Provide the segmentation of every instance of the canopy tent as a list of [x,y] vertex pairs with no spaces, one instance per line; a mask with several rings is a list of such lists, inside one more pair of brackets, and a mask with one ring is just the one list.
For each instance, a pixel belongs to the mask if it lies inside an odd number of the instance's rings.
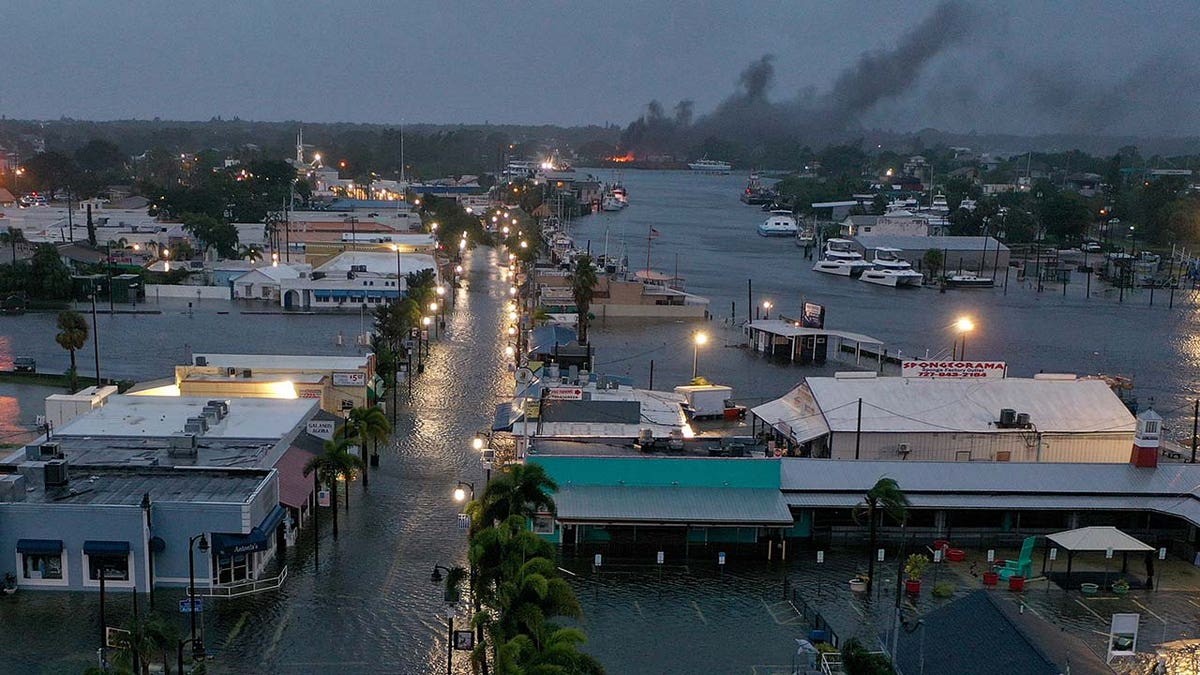
[[[1071,575],[1074,555],[1079,552],[1105,552],[1107,560],[1109,551],[1122,553],[1121,574],[1127,573],[1128,567],[1128,553],[1133,552],[1153,552],[1155,548],[1111,526],[1091,526],[1046,535],[1049,541],[1067,550],[1067,565],[1064,589],[1069,590],[1071,586]],[[1044,551],[1043,564],[1043,573],[1045,572],[1047,559]]]

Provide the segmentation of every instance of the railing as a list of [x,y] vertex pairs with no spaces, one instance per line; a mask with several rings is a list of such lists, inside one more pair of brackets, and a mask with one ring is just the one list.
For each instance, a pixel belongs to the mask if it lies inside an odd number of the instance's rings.
[[261,592],[280,589],[287,577],[288,568],[284,565],[277,576],[263,579],[258,579],[229,584],[213,585],[204,596],[230,598],[243,596]]
[[845,672],[841,654],[834,652],[826,652],[821,654],[821,672],[825,675],[833,675],[840,674]]

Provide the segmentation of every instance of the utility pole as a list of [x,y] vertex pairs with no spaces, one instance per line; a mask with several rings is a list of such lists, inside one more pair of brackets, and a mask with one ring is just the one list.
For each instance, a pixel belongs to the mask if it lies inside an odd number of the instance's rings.
[[1197,460],[1197,434],[1200,429],[1200,399],[1197,399],[1194,404],[1193,428],[1191,448],[1191,463],[1195,464]]
[[857,404],[857,419],[855,437],[855,458],[856,460],[860,459],[861,429],[862,431],[862,398],[859,398]]

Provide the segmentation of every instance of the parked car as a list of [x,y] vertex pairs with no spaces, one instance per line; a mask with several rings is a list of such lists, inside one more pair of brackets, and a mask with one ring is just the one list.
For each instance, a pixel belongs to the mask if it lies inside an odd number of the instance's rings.
[[1088,252],[1100,252],[1102,249],[1101,245],[1097,242],[1085,242],[1081,247],[1082,250]]
[[31,357],[16,357],[13,362],[13,370],[16,372],[28,372],[32,373],[36,372],[36,360]]

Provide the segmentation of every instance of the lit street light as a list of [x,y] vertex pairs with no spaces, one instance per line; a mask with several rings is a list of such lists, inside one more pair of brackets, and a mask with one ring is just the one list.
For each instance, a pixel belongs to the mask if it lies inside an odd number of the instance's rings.
[[965,360],[965,344],[967,334],[975,328],[975,324],[971,318],[964,316],[958,319],[955,323],[955,329],[959,332],[962,343],[957,355],[957,360]]
[[706,333],[701,332],[697,332],[694,336],[693,340],[694,344],[693,373],[692,377],[693,381],[697,377],[698,369],[698,350],[700,346],[706,344],[708,337]]
[[474,487],[473,483],[465,481],[458,481],[453,494],[455,501],[462,502],[466,500],[468,495],[467,489],[469,490],[470,498],[473,502],[474,498]]
[[764,301],[762,304],[764,312],[764,317],[763,315],[764,320],[769,319],[769,313],[773,305],[770,301]]

